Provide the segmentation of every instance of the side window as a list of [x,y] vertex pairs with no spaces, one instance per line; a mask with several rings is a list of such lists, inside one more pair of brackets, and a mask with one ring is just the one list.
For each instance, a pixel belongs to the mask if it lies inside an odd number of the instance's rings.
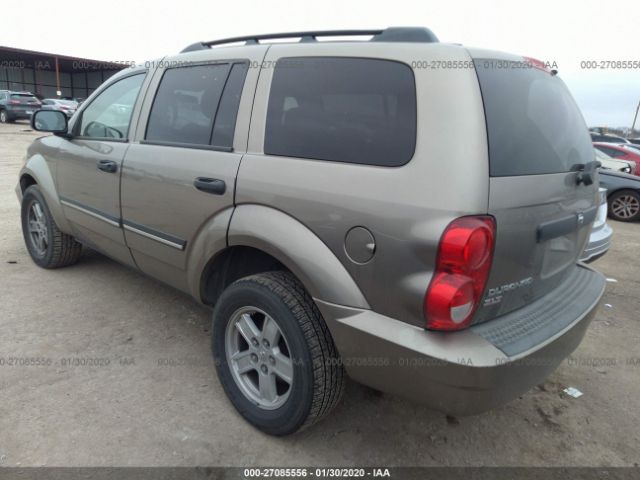
[[198,146],[211,146],[231,149],[238,108],[247,68],[245,63],[224,63],[175,68],[170,69],[165,72],[158,88],[150,113],[145,140],[149,142],[168,144]]
[[233,144],[233,139],[240,100],[247,71],[248,64],[244,63],[238,63],[233,65],[232,69],[229,75],[216,117],[213,131],[211,144],[215,146],[232,148]]
[[416,93],[414,75],[409,66],[399,62],[376,59],[321,57],[298,57],[278,60],[273,76],[267,114],[264,150],[266,154],[383,166],[401,166],[413,157],[416,139]]
[[78,134],[83,137],[107,139],[127,139],[132,113],[140,88],[145,77],[144,72],[124,78],[109,86],[93,100],[83,112],[79,124]]
[[607,154],[608,155],[615,158],[616,157],[622,156],[625,154],[615,149],[607,147],[600,147],[600,150]]

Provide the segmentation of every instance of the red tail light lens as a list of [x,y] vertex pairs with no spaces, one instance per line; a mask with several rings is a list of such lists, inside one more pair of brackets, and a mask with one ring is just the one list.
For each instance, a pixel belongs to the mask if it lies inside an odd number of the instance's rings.
[[435,272],[424,299],[424,310],[428,328],[436,330],[458,330],[468,326],[478,306],[485,288],[492,261],[495,230],[495,220],[489,216],[460,217],[449,224],[442,236],[439,245]]
[[9,103],[12,104],[19,104],[22,103],[18,100],[10,100]]
[[534,68],[536,68],[543,71],[547,73],[551,73],[551,69],[542,61],[531,57],[523,57],[525,61],[526,62]]

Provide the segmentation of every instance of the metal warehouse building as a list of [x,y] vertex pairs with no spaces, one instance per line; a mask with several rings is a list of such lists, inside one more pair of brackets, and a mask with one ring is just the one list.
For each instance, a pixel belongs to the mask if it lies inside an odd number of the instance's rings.
[[105,62],[95,60],[0,46],[0,90],[29,91],[41,98],[69,97],[83,99],[87,98],[102,82],[118,71],[129,66],[123,63]]

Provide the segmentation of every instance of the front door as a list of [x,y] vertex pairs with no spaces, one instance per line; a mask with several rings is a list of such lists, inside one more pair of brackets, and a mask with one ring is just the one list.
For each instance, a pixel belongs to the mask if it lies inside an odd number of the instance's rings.
[[59,195],[66,216],[72,225],[75,236],[89,245],[129,265],[133,265],[131,255],[125,244],[121,223],[120,204],[120,178],[123,158],[129,146],[129,129],[133,111],[145,74],[140,72],[120,79],[109,85],[82,110],[72,127],[72,137],[62,141],[59,149],[56,175]]

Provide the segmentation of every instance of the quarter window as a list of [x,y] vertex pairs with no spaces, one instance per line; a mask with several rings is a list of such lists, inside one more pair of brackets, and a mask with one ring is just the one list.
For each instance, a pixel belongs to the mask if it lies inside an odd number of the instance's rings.
[[398,166],[407,163],[414,154],[416,137],[416,93],[413,72],[408,65],[393,61],[374,59],[323,57],[299,57],[279,60],[274,71],[268,106],[264,150],[266,154],[383,166]]
[[140,88],[146,74],[141,73],[124,78],[109,86],[92,101],[83,112],[79,124],[79,135],[85,137],[107,139],[123,139],[127,138],[133,110]]

